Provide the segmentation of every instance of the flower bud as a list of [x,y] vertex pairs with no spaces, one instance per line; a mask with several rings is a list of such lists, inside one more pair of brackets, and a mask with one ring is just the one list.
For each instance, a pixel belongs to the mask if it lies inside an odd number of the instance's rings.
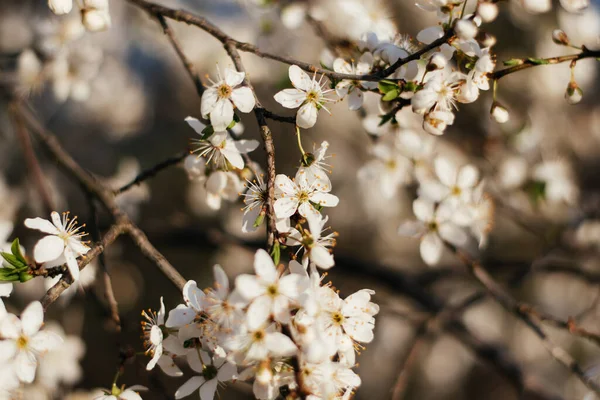
[[111,25],[111,19],[108,10],[101,10],[91,8],[93,9],[84,9],[81,11],[82,15],[82,23],[88,31],[94,32],[103,31],[107,30]]
[[567,35],[564,31],[559,29],[555,29],[552,33],[552,38],[553,42],[559,45],[563,45],[567,46],[570,45],[570,41]]
[[492,118],[497,122],[502,124],[507,122],[509,119],[509,113],[507,109],[499,103],[495,101],[493,102],[490,112]]
[[571,81],[568,86],[565,92],[565,98],[567,102],[571,105],[573,105],[577,104],[582,100],[583,94],[582,90],[581,89],[577,84],[575,81]]
[[48,0],[48,5],[50,9],[53,13],[57,15],[61,15],[66,14],[70,12],[72,8],[72,0]]
[[447,59],[440,53],[435,53],[430,59],[427,68],[428,71],[432,71],[436,70],[443,69],[446,67],[447,63]]
[[480,2],[477,8],[477,14],[481,19],[484,22],[488,23],[493,21],[497,18],[499,11],[497,6],[495,3],[487,2]]
[[462,19],[455,22],[454,28],[455,32],[460,39],[464,40],[468,40],[473,39],[477,35],[478,29],[475,23],[472,20]]

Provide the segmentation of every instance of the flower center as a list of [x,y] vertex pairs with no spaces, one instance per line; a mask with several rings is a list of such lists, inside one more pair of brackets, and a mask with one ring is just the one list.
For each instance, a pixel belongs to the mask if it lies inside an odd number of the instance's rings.
[[452,195],[457,196],[461,194],[462,192],[461,188],[457,186],[453,186],[455,187],[452,187],[451,192]]
[[332,314],[332,320],[333,320],[335,324],[340,325],[342,324],[344,320],[344,316],[339,312],[336,312]]
[[221,98],[229,98],[232,92],[232,88],[228,85],[224,83],[220,85],[219,85],[217,89],[218,96]]
[[438,230],[438,226],[437,222],[433,221],[429,223],[428,226],[429,231],[430,231],[434,232]]
[[307,102],[316,103],[318,103],[319,95],[316,91],[309,91],[306,96]]
[[307,191],[301,191],[298,195],[298,201],[301,203],[310,201],[309,200],[309,195]]
[[253,333],[253,337],[254,341],[261,341],[264,337],[265,336],[263,331],[256,331]]
[[217,376],[218,372],[217,368],[215,366],[211,365],[205,365],[204,364],[202,373],[206,381],[212,380],[213,379]]
[[17,339],[16,344],[19,349],[23,349],[27,347],[28,342],[28,338],[24,336],[21,336]]
[[267,288],[267,292],[270,296],[274,296],[273,297],[278,294],[278,289],[276,285],[271,285]]

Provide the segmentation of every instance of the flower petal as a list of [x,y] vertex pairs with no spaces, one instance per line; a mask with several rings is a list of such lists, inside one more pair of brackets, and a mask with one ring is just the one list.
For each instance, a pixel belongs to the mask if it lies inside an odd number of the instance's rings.
[[280,104],[284,107],[291,109],[298,108],[306,99],[306,93],[300,90],[296,89],[285,89],[275,94],[274,99]]
[[[202,117],[206,119],[213,110],[219,98],[218,94],[216,89],[212,88],[207,88],[202,95],[201,100],[201,113]],[[195,127],[192,128],[196,129]]]
[[205,378],[202,376],[194,376],[187,381],[181,386],[179,388],[175,393],[175,398],[180,399],[187,396],[191,394],[201,386],[205,382]]
[[239,72],[232,68],[228,67],[226,67],[224,73],[225,83],[230,86],[233,87],[240,85],[243,81],[245,77],[245,73],[243,72]]
[[305,103],[298,111],[296,117],[296,123],[299,127],[304,129],[308,129],[314,126],[317,120],[318,111],[316,106],[312,103]]
[[249,329],[254,331],[260,329],[265,323],[269,318],[271,314],[273,303],[271,297],[264,295],[256,298],[254,300],[249,307],[247,313],[246,322]]
[[218,383],[218,379],[217,378],[213,378],[213,379],[204,383],[200,388],[200,399],[203,400],[213,400],[214,398]]
[[285,357],[294,355],[297,351],[297,347],[289,337],[281,333],[277,332],[267,333],[265,340],[265,344],[269,351],[274,355],[280,357]]
[[256,274],[260,279],[271,283],[277,281],[277,271],[273,261],[270,255],[263,249],[258,249],[255,255],[254,262],[254,269]]
[[289,66],[289,77],[291,82],[295,88],[305,91],[311,90],[312,80],[308,74],[299,67],[295,65]]
[[226,131],[227,127],[230,125],[233,120],[234,111],[232,103],[227,99],[221,99],[217,101],[214,107],[210,113],[210,120],[214,130],[216,132]]
[[231,99],[236,106],[241,112],[248,113],[254,109],[256,102],[254,95],[252,91],[249,87],[244,86],[233,90],[231,95]]
[[187,122],[198,134],[202,134],[202,132],[205,128],[206,126],[197,119],[190,116],[189,116],[185,118],[185,122]]
[[42,325],[44,316],[43,311],[43,307],[39,301],[34,301],[27,306],[21,315],[21,320],[23,333],[27,336],[31,336],[38,332]]
[[64,249],[64,254],[66,261],[67,266],[69,271],[71,274],[73,281],[75,281],[79,279],[80,271],[78,263],[75,255],[69,246]]
[[34,257],[37,263],[43,263],[49,261],[54,260],[60,256],[65,249],[65,244],[63,240],[57,236],[51,235],[45,237],[38,241],[34,248]]
[[31,229],[35,229],[49,234],[58,234],[59,232],[57,228],[48,220],[37,217],[38,218],[27,218],[24,222],[25,226]]
[[29,351],[22,351],[17,354],[13,364],[16,373],[20,381],[26,383],[32,383],[34,379],[37,366],[37,361],[34,354]]
[[430,265],[434,265],[440,260],[444,246],[442,241],[437,234],[432,232],[425,235],[422,239],[420,246],[420,253],[423,260],[426,264]]

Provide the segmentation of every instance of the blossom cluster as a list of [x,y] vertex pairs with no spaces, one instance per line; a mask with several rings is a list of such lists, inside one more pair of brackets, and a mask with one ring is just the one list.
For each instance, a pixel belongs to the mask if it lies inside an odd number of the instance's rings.
[[360,383],[360,379],[353,370],[357,349],[373,340],[374,317],[380,308],[370,301],[373,291],[364,289],[342,299],[330,284],[322,284],[323,277],[313,269],[309,274],[301,264],[293,260],[285,267],[275,265],[270,255],[264,250],[257,250],[254,259],[254,274],[242,274],[235,278],[235,287],[231,288],[228,277],[219,265],[214,266],[215,286],[202,291],[194,281],[188,281],[183,290],[184,302],[167,313],[161,299],[161,306],[158,312],[144,312],[143,326],[147,351],[152,357],[146,368],[151,370],[157,365],[167,374],[175,377],[184,375],[177,363],[186,363],[197,375],[190,378],[175,392],[175,399],[183,398],[197,391],[202,400],[213,399],[219,385],[233,380],[252,381],[254,395],[259,399],[276,399],[284,387],[289,391],[300,391],[310,399],[345,399]]

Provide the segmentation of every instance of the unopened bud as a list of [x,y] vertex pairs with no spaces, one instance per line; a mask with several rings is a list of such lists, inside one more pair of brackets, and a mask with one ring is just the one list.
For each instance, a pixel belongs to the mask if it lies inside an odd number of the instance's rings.
[[552,38],[553,42],[559,45],[563,45],[567,46],[570,45],[570,41],[567,35],[564,31],[559,29],[555,29],[552,33]]
[[447,59],[440,53],[435,53],[430,59],[426,69],[429,71],[439,70],[445,68],[447,64]]
[[495,3],[487,2],[480,2],[477,8],[477,14],[481,19],[484,22],[488,23],[494,21],[497,17],[499,12],[498,7]]
[[577,104],[582,100],[583,94],[582,90],[581,89],[577,84],[575,81],[571,81],[568,86],[565,92],[565,98],[567,102],[571,105],[573,105]]
[[502,124],[507,122],[509,120],[510,116],[508,110],[498,102],[494,101],[491,108],[490,113],[492,118],[497,122]]
[[496,44],[497,40],[495,36],[487,32],[486,32],[480,30],[476,38],[477,42],[481,45],[482,48],[490,48]]
[[53,13],[57,15],[61,15],[66,14],[70,12],[72,8],[72,0],[48,0],[48,5],[50,9]]
[[111,20],[110,15],[107,11],[103,10],[91,9],[83,9],[82,12],[82,23],[88,31],[94,32],[103,31],[107,30],[111,24]]
[[454,29],[456,34],[460,39],[464,40],[468,40],[473,39],[477,35],[478,29],[475,23],[472,20],[462,19],[455,22]]

